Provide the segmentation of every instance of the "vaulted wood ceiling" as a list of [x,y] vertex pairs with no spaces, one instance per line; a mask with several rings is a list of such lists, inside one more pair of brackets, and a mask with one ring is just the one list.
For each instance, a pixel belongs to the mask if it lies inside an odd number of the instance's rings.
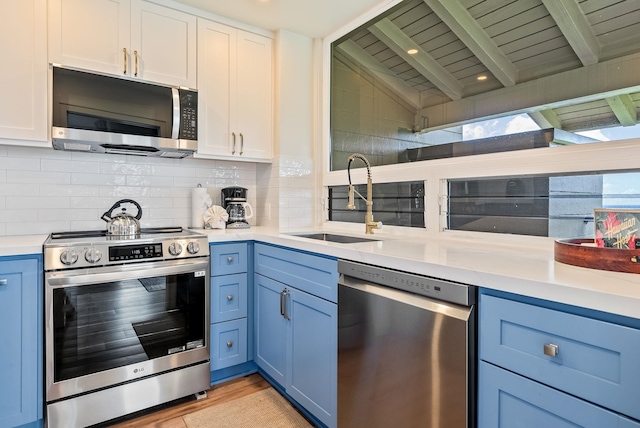
[[382,16],[364,25],[335,43],[339,56],[366,69],[416,109],[424,131],[502,115],[506,112],[527,113],[543,128],[552,127],[572,131],[637,124],[640,105],[640,0],[405,0]]

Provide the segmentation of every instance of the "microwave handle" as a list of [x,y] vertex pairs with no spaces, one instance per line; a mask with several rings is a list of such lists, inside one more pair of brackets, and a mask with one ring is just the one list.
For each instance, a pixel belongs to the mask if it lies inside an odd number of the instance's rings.
[[172,139],[178,139],[179,135],[180,125],[180,96],[178,88],[171,88],[172,92],[173,108],[173,124],[171,136]]

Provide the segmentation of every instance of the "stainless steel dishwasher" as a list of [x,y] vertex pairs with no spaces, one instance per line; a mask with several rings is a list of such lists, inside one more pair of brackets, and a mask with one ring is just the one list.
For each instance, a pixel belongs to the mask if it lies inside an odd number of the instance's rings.
[[339,260],[338,319],[338,428],[357,427],[380,427],[475,428],[476,369],[476,287],[349,261]]

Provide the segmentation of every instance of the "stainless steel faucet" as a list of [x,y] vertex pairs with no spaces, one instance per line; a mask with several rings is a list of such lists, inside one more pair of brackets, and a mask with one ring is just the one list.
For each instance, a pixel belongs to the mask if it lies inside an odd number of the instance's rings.
[[[363,155],[358,153],[355,153],[348,157],[348,167],[347,169],[349,182],[348,197],[348,202],[347,209],[351,210],[355,210],[354,197],[354,192],[362,199],[366,201],[367,211],[365,217],[365,234],[373,234],[373,229],[380,229],[382,226],[382,222],[375,222],[373,218],[372,207],[373,203],[372,198],[372,182],[370,164],[368,160]],[[366,199],[358,192],[355,189],[351,182],[350,169],[351,164],[354,159],[360,159],[365,164],[367,171],[367,195]]]

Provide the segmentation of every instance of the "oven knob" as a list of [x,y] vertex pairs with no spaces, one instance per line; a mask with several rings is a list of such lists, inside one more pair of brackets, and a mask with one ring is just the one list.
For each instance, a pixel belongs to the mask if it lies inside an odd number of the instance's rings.
[[66,265],[70,265],[74,263],[78,260],[78,255],[75,251],[71,250],[66,250],[61,253],[60,257],[60,261],[64,264]]
[[85,260],[90,263],[96,263],[101,260],[102,256],[102,253],[98,250],[94,248],[91,248],[86,251],[85,256]]
[[177,256],[181,254],[182,250],[182,246],[178,243],[171,243],[168,249],[169,253],[173,256]]
[[191,254],[196,254],[200,251],[200,247],[198,243],[196,242],[189,242],[187,246],[187,251]]

